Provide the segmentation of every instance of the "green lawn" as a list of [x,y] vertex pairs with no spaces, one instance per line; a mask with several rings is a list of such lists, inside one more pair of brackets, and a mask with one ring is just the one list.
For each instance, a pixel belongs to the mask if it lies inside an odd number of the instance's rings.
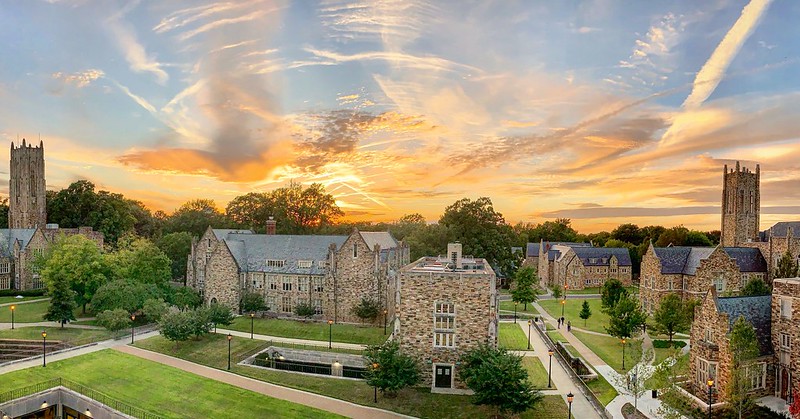
[[[528,304],[527,310],[525,310],[524,304],[517,304],[517,311],[518,315],[526,314],[536,316],[540,314],[534,307],[532,304]],[[513,313],[514,309],[514,303],[511,301],[500,301],[500,310],[504,310]]]
[[[608,336],[600,336],[573,330],[573,334],[591,350],[607,363],[610,366],[619,372],[622,372],[622,344],[618,339]],[[641,357],[641,340],[637,339],[631,339],[626,342],[625,355],[625,363],[626,369],[630,368],[640,361]]]
[[[13,296],[3,296],[5,297],[0,297],[0,304],[12,303],[16,303],[24,301],[43,299],[48,297],[43,296],[27,297],[19,298],[19,299]],[[3,308],[7,309],[7,307]]]
[[[441,417],[474,419],[491,417],[492,410],[483,406],[475,406],[470,403],[470,396],[431,394],[429,388],[412,388],[401,390],[395,398],[390,398],[379,395],[377,404],[373,403],[373,389],[362,381],[337,379],[323,376],[316,377],[308,375],[236,365],[236,363],[258,350],[259,341],[242,338],[234,338],[232,342],[232,372],[259,380],[315,393],[363,405],[372,406],[422,418],[437,418]],[[173,356],[216,368],[224,369],[227,365],[227,347],[224,336],[211,334],[196,341],[181,342],[177,351],[174,344],[158,336],[137,342],[136,346]],[[538,409],[522,414],[521,418],[566,417],[566,406],[560,396],[546,396],[545,401]]]
[[680,352],[681,348],[654,348],[655,354],[655,360],[653,365],[658,365],[669,357],[674,355]]
[[[601,299],[587,299],[591,311],[591,315],[586,322],[578,316],[582,307],[583,299],[567,299],[564,310],[566,320],[571,321],[572,326],[588,330],[602,333],[606,333],[605,328],[608,324],[608,315],[601,311]],[[557,300],[543,300],[538,303],[551,315],[556,318],[561,317],[561,299]]]
[[[329,338],[329,324],[319,322],[304,322],[292,320],[276,319],[258,319],[254,319],[254,333],[259,334],[273,336],[322,341],[327,342]],[[383,334],[383,327],[361,326],[346,324],[332,324],[332,341],[337,342],[363,344],[379,344],[384,343],[388,336]],[[242,316],[235,319],[233,324],[224,328],[250,333],[251,328],[250,318]]]
[[588,381],[586,382],[587,386],[595,395],[601,403],[605,406],[609,404],[618,394],[616,390],[607,381],[602,375],[598,374],[598,378],[594,380]]
[[203,417],[227,418],[263,417],[319,418],[340,417],[330,413],[277,399],[205,378],[174,368],[112,350],[105,350],[73,358],[49,363],[46,368],[30,368],[4,374],[0,384],[0,392],[58,377],[66,378],[100,391],[112,397],[168,418]]
[[[525,334],[520,327],[520,324],[508,323],[499,323],[499,328],[498,345],[506,348],[510,350],[527,350],[528,346],[528,342]],[[527,327],[526,323],[525,327]]]
[[[574,289],[569,289],[567,293],[568,295],[585,294],[601,294],[601,287],[588,287],[580,290]],[[634,294],[638,294],[638,287],[632,286],[626,288],[629,294],[633,295]]]
[[[47,341],[63,341],[76,346],[98,341],[106,340],[115,337],[113,333],[106,330],[95,330],[71,328],[49,327],[45,328],[39,327],[18,327],[14,330],[8,329],[4,330],[0,330],[0,339],[13,339],[42,340],[41,331],[47,331]],[[130,332],[120,331],[117,336],[124,335]]]
[[[548,374],[546,369],[539,358],[535,356],[526,356],[522,358],[522,363],[529,375],[529,381],[536,389],[540,389],[544,390],[549,388],[547,386],[548,382]],[[556,389],[555,384],[552,384],[552,389]]]
[[[47,310],[49,305],[49,301],[43,301],[39,302],[15,305],[14,319],[15,323],[35,323],[44,321],[43,317]],[[10,306],[0,307],[0,323],[11,323],[11,313]],[[89,314],[85,315],[81,313],[82,309],[79,307],[73,311],[76,317],[76,318],[89,316]]]

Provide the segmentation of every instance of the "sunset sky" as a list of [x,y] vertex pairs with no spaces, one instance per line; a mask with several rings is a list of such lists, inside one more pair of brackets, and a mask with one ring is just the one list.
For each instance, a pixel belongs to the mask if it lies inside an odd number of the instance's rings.
[[[59,189],[80,178],[169,212],[191,198],[213,198],[222,209],[236,195],[277,188],[291,181],[324,183],[350,219],[391,220],[416,211],[433,221],[456,199],[489,196],[509,222],[571,218],[580,232],[594,232],[628,222],[719,229],[722,165],[739,159],[750,168],[762,164],[762,229],[780,220],[800,220],[800,2],[784,0],[720,1],[419,1],[371,0],[183,2],[49,0],[3,2],[0,13],[0,135],[4,141],[45,141],[47,189]],[[8,166],[3,163],[0,193],[7,193]],[[8,145],[0,158],[8,162]]]

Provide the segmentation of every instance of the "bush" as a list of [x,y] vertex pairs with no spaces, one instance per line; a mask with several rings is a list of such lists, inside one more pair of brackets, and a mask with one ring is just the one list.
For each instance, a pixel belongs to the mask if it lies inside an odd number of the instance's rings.
[[162,335],[166,339],[175,342],[177,348],[178,342],[188,340],[194,332],[193,321],[193,312],[171,311],[162,316],[158,324]]
[[259,293],[252,292],[248,292],[243,295],[241,300],[240,307],[242,313],[247,313],[263,311],[272,309],[272,307],[266,307],[264,299]]
[[313,316],[316,312],[315,308],[312,304],[302,303],[296,306],[294,310],[295,314],[302,317],[309,317]]
[[379,314],[381,309],[380,305],[377,301],[367,298],[362,298],[359,304],[355,305],[352,309],[352,313],[363,321],[364,320],[373,320],[377,318]]
[[130,326],[131,324],[130,314],[123,309],[119,308],[112,310],[106,310],[98,314],[97,315],[97,323],[108,330],[114,332],[124,329]]
[[[654,348],[657,348],[661,349],[666,348],[670,348],[670,342],[667,340],[653,340],[653,344]],[[686,346],[686,342],[680,341],[672,341],[672,347],[677,348],[682,348]]]
[[208,314],[210,322],[213,323],[215,330],[218,325],[226,326],[231,324],[234,319],[234,315],[229,307],[224,305],[216,304],[211,304],[206,310]]
[[99,287],[92,298],[91,303],[93,309],[97,312],[119,309],[123,309],[129,313],[135,312],[143,308],[145,301],[161,297],[161,292],[154,284],[137,283],[122,279],[106,283]]
[[0,290],[0,296],[20,296],[27,297],[44,296],[46,292],[46,289],[26,290],[20,290],[7,289],[3,290]]
[[398,391],[406,387],[416,385],[420,380],[420,370],[414,358],[409,355],[402,353],[398,341],[390,341],[381,345],[369,346],[364,353],[365,361],[367,367],[365,378],[368,385],[378,388],[385,395],[389,397],[395,397]]
[[188,287],[181,287],[176,289],[167,296],[167,301],[176,306],[181,310],[192,309],[198,308],[202,303],[202,299],[199,293]]
[[142,310],[142,314],[150,321],[156,322],[160,320],[163,315],[166,314],[169,308],[168,304],[161,299],[148,299],[144,304]]

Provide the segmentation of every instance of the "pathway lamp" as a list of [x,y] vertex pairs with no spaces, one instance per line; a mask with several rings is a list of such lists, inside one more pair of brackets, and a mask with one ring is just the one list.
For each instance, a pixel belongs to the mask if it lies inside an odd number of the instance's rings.
[[552,382],[551,378],[552,372],[552,357],[554,353],[553,349],[549,348],[548,350],[549,360],[548,382],[548,388],[552,388]]
[[46,338],[47,334],[46,331],[42,331],[41,336],[42,334],[43,342],[43,367],[46,367]]
[[134,326],[133,322],[135,321],[135,314],[131,314],[130,318],[132,323],[131,324],[131,344],[135,343],[134,342]]
[[[374,403],[377,403],[377,380],[375,380],[374,391]],[[372,365],[374,373],[375,372],[377,372],[379,365],[378,363],[373,363]]]
[[518,302],[516,301],[514,301],[514,321],[516,324],[517,320],[517,310]]
[[564,318],[565,309],[566,297],[564,297],[561,301],[562,308],[561,313],[561,317]]
[[386,335],[387,327],[387,320],[388,310],[386,309],[383,310],[384,320],[384,335]]
[[625,369],[625,349],[626,339],[624,338],[621,339],[622,349],[622,366],[623,372]]
[[11,320],[12,325],[11,329],[13,330],[15,327],[14,315],[15,313],[15,305],[11,305],[10,307],[11,313]]
[[332,328],[333,320],[328,320],[329,330],[329,349],[333,348],[332,347]]
[[712,417],[712,391],[714,383],[713,379],[709,378],[707,381],[708,391],[708,418],[711,419]]
[[529,331],[528,336],[527,349],[530,350],[531,348],[531,332],[532,320],[529,319],[527,323],[528,323],[529,328],[528,333]]
[[254,319],[255,313],[253,312],[250,313],[251,325],[251,339],[253,339],[254,335]]
[[231,345],[232,337],[233,337],[230,333],[227,335],[228,347],[228,361],[227,370],[230,370],[231,368]]
[[574,397],[574,394],[571,392],[570,391],[567,395],[567,399],[569,408],[568,413],[568,419],[571,419],[572,417],[571,412],[571,408]]

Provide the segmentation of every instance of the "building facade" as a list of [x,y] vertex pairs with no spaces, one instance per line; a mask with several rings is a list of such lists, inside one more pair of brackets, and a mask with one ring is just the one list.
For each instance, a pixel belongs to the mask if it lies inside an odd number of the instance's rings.
[[[364,298],[378,303],[387,311],[386,316],[389,322],[394,316],[393,296],[396,272],[409,261],[409,246],[395,240],[388,232],[360,232],[355,230],[348,236],[254,234],[251,230],[229,230],[208,228],[202,237],[193,243],[187,265],[187,285],[199,291],[207,304],[220,303],[238,310],[243,293],[252,292],[261,294],[270,312],[280,316],[293,317],[297,305],[311,305],[319,318],[354,323],[362,321],[351,312]],[[376,322],[385,321],[382,312]]]
[[[538,250],[539,254],[535,260],[538,265],[538,272],[541,284],[551,287],[558,286],[570,289],[583,289],[591,287],[600,287],[609,279],[617,279],[627,286],[631,285],[632,281],[633,269],[629,251],[624,248],[608,248],[594,247],[589,243],[570,243],[558,242],[554,243],[542,241],[538,244],[529,243],[527,255],[533,250]],[[526,263],[532,263],[535,258],[526,255]]]
[[796,379],[796,372],[800,371],[800,329],[797,324],[800,317],[800,278],[790,278],[788,279],[774,279],[771,303],[772,324],[771,337],[772,345],[775,350],[775,388],[774,395],[790,403],[800,390],[800,381]]
[[394,335],[404,351],[414,356],[423,367],[422,380],[434,392],[456,393],[467,391],[466,386],[459,376],[458,368],[460,356],[483,343],[496,347],[498,331],[498,309],[495,273],[485,259],[464,258],[461,252],[461,244],[448,244],[448,255],[444,257],[423,257],[400,270],[396,297],[397,313]]
[[10,229],[21,229],[44,228],[46,223],[46,202],[44,148],[41,141],[39,147],[34,147],[23,139],[22,143],[18,148],[11,142],[10,157],[9,200],[9,208],[8,221]]
[[721,234],[720,243],[726,247],[736,247],[759,239],[760,217],[760,166],[756,165],[755,174],[745,167],[741,167],[737,160],[735,168],[729,171],[727,165],[724,166],[721,212]]

